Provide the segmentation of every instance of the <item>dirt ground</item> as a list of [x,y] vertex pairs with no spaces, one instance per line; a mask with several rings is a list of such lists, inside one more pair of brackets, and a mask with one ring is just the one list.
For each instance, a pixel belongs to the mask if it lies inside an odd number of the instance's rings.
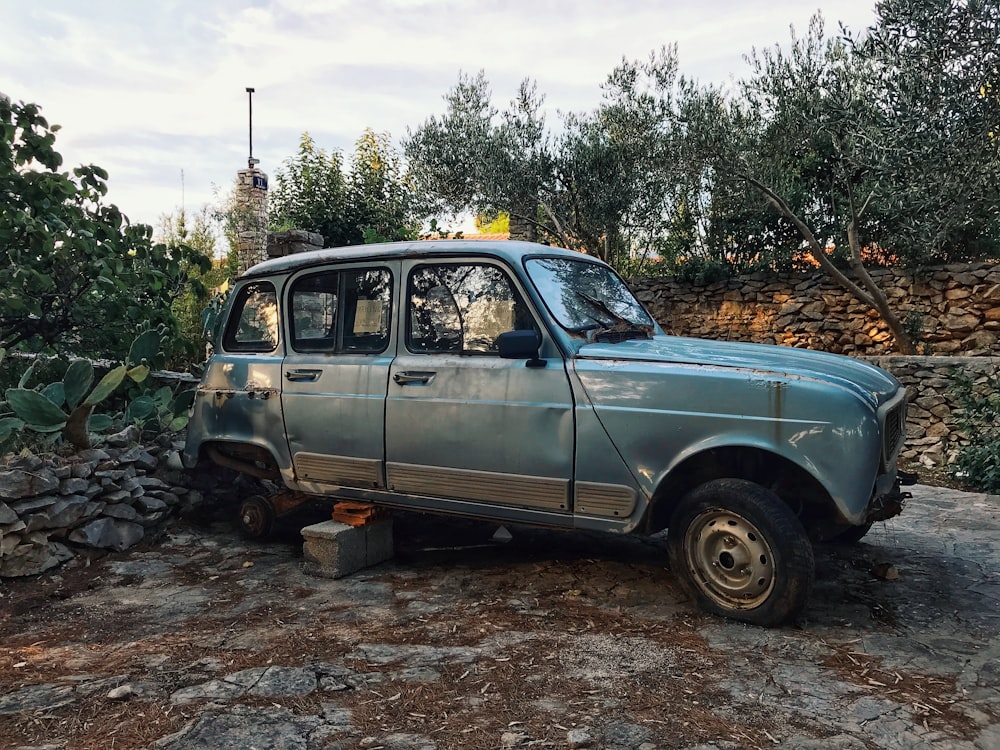
[[[283,748],[417,748],[594,747],[618,748],[915,747],[996,749],[1000,744],[1000,564],[997,499],[923,486],[903,517],[873,531],[858,547],[817,547],[817,581],[810,607],[798,626],[769,631],[701,615],[685,597],[667,567],[665,551],[659,541],[515,528],[510,543],[492,541],[495,525],[409,514],[395,515],[396,559],[337,582],[302,573],[300,527],[315,518],[288,518],[270,544],[246,542],[225,520],[176,520],[132,551],[79,557],[50,575],[0,581],[0,748],[44,746],[74,748],[206,747],[207,718],[282,717]],[[213,694],[250,670],[277,669],[309,678],[314,689]],[[331,725],[335,710],[350,719]],[[294,734],[307,718],[311,733]]]

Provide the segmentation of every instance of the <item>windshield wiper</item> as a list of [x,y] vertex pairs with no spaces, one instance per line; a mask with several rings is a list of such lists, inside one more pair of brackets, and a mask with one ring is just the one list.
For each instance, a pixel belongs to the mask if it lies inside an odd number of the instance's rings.
[[588,303],[599,312],[609,317],[611,321],[601,321],[591,315],[592,324],[575,329],[580,332],[588,332],[588,340],[609,343],[616,343],[627,340],[640,338],[645,339],[650,338],[650,327],[638,325],[632,321],[614,312],[606,303],[599,299],[579,290],[574,290],[575,294]]
[[[599,312],[606,315],[619,324],[634,325],[631,321],[614,312],[605,302],[582,291],[574,289],[574,293],[580,298],[588,303]],[[591,319],[603,326],[610,326],[614,324],[610,321],[599,321],[595,318]]]

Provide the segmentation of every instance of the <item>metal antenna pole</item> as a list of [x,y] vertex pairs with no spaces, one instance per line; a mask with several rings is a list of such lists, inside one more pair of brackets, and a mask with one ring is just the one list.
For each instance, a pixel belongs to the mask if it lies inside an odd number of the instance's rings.
[[248,167],[253,168],[256,161],[253,157],[252,140],[252,96],[255,90],[253,87],[246,87],[246,92],[248,93],[249,115],[249,152]]

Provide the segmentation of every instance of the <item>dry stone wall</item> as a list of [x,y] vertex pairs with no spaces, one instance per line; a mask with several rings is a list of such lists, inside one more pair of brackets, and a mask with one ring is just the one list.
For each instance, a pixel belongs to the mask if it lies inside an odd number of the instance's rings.
[[[759,273],[714,283],[685,283],[672,278],[640,278],[632,281],[633,288],[667,332],[678,335],[775,344],[861,356],[888,355],[894,350],[891,335],[877,312],[858,302],[820,271],[773,274]],[[1000,266],[989,264],[959,265],[940,267],[918,274],[896,269],[873,269],[873,278],[887,293],[891,305],[915,332],[923,354],[1000,355]]]
[[105,446],[81,451],[71,456],[43,455],[9,456],[0,469],[0,576],[22,576],[42,572],[74,556],[74,548],[87,547],[121,551],[134,545],[144,537],[146,529],[158,523],[190,493],[186,487],[173,485],[153,475],[160,466],[160,446],[147,448],[137,444],[138,430],[132,427],[109,438]]
[[971,436],[963,434],[958,428],[958,414],[960,407],[953,391],[954,376],[958,371],[970,378],[982,389],[1000,367],[1000,357],[963,357],[886,356],[864,358],[892,373],[907,387],[909,404],[907,438],[902,455],[904,459],[921,464],[928,468],[945,466],[954,463],[961,447],[969,444]]
[[145,445],[141,443],[139,430],[133,426],[107,438],[104,445],[69,455],[6,455],[0,462],[0,577],[16,577],[36,574],[52,568],[84,551],[97,549],[120,551],[134,546],[171,515],[204,514],[210,508],[233,508],[238,498],[251,493],[247,485],[256,481],[219,467],[193,472],[182,471],[178,453],[183,446],[183,435],[163,435]]

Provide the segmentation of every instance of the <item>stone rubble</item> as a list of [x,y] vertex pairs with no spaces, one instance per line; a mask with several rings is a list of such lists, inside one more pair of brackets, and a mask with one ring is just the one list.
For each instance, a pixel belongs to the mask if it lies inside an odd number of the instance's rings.
[[66,456],[52,454],[7,456],[5,464],[0,464],[0,577],[19,577],[39,574],[72,559],[81,549],[97,549],[121,552],[134,546],[171,515],[185,515],[205,502],[206,493],[224,501],[239,492],[242,480],[224,469],[190,475],[179,469],[178,454],[184,443],[161,435],[152,445],[140,445],[140,431],[134,425],[106,438],[105,445]]

